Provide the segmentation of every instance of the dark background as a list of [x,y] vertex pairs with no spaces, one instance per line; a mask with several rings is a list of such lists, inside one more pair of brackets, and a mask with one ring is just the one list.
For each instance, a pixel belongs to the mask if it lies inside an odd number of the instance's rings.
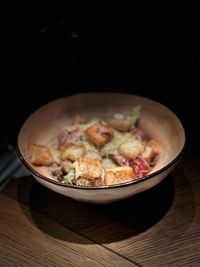
[[[3,97],[1,101],[6,105],[7,110],[1,104],[1,120],[5,134],[10,135],[11,131],[14,136],[25,119],[30,113],[43,104],[55,98],[62,96],[79,92],[96,91],[117,91],[143,95],[159,101],[171,108],[180,118],[185,127],[188,141],[186,145],[196,151],[199,144],[199,102],[198,91],[200,87],[199,78],[199,66],[198,19],[195,7],[182,9],[173,6],[159,7],[141,7],[114,5],[94,6],[77,3],[72,6],[68,6],[43,0],[35,3],[30,7],[24,6],[22,11],[17,15],[23,21],[13,20],[12,25],[12,32],[11,39],[8,43],[8,60],[6,60],[5,68],[9,74],[3,86]],[[17,97],[12,93],[17,91]]]

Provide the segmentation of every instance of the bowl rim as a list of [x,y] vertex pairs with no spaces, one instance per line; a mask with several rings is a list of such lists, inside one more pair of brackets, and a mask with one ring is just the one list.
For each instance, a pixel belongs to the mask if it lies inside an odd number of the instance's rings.
[[154,102],[157,103],[165,108],[167,108],[176,118],[180,124],[183,131],[183,135],[184,139],[183,141],[183,145],[180,151],[175,158],[166,165],[160,169],[145,176],[141,178],[135,179],[135,180],[117,184],[111,185],[93,186],[87,187],[89,186],[83,186],[66,184],[49,178],[35,170],[25,159],[22,154],[19,147],[19,138],[20,132],[23,126],[31,115],[35,112],[42,107],[60,99],[64,99],[69,97],[78,95],[95,94],[102,94],[102,92],[87,92],[85,93],[79,93],[54,99],[54,100],[48,102],[41,106],[28,116],[27,118],[20,128],[18,135],[16,147],[16,151],[18,155],[19,158],[29,171],[41,179],[56,185],[72,189],[95,190],[109,189],[113,189],[130,186],[131,185],[138,184],[151,178],[160,174],[165,171],[171,167],[179,160],[182,155],[185,148],[186,139],[185,135],[185,131],[183,126],[180,120],[176,114],[169,108],[163,104],[159,102],[148,97],[144,97],[139,95],[133,94],[124,93],[110,92],[105,92],[108,93],[122,95],[128,95],[146,99]]

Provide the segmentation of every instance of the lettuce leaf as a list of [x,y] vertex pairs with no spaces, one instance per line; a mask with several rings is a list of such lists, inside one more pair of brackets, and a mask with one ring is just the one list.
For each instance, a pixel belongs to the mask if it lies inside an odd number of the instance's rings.
[[90,186],[91,185],[90,181],[82,178],[83,179],[78,179],[76,183],[76,185],[83,186]]
[[129,118],[134,125],[136,125],[140,117],[141,113],[141,107],[142,106],[138,105],[134,107],[131,113]]
[[71,185],[75,183],[75,169],[71,169],[73,170],[70,170],[68,174],[63,177],[63,181],[68,184],[72,184]]

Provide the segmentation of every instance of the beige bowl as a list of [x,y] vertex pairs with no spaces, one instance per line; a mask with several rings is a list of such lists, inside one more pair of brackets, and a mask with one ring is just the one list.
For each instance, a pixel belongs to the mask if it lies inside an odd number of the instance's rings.
[[[47,104],[40,108],[35,112],[26,120],[21,129],[18,136],[18,150],[20,158],[38,182],[52,190],[64,195],[80,201],[96,203],[107,203],[123,199],[151,188],[164,179],[171,171],[175,166],[180,156],[184,146],[185,140],[184,129],[176,115],[166,107],[161,104],[146,98],[133,95],[113,93],[88,93],[84,94],[80,94],[58,99]],[[133,107],[138,104],[142,106],[142,113],[139,125],[149,136],[159,141],[162,147],[158,162],[148,175],[138,180],[110,186],[87,187],[63,184],[55,180],[55,178],[48,173],[45,167],[37,167],[32,165],[29,160],[27,152],[27,147],[29,143],[33,143],[46,144],[57,136],[59,129],[66,125],[66,122],[71,120],[74,115],[83,114],[91,118],[98,117],[109,117],[116,113],[129,114]]]

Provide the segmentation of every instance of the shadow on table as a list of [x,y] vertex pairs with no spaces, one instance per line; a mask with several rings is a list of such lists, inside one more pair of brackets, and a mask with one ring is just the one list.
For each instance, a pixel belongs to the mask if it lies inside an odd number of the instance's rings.
[[[55,227],[52,228],[52,221],[57,223],[85,237],[85,239],[81,238],[74,242],[89,243],[92,241],[103,244],[104,243],[109,243],[125,239],[143,232],[150,228],[162,219],[169,209],[173,201],[174,195],[174,187],[172,177],[169,176],[158,185],[151,189],[126,200],[118,202],[112,204],[100,205],[81,203],[56,193],[50,190],[36,182],[32,183],[26,196],[33,221],[41,231],[56,238],[71,242],[71,238],[66,235],[60,235],[55,231]],[[18,196],[19,202],[26,202],[23,198],[25,195],[23,181],[19,181]],[[44,216],[48,218],[44,223]]]

